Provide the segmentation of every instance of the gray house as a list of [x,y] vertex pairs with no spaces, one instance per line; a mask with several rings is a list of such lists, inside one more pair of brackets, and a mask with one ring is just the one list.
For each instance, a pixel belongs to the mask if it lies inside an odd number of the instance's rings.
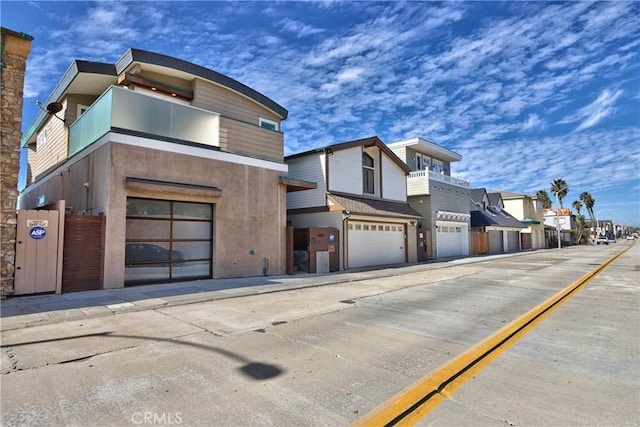
[[422,215],[421,228],[423,234],[431,238],[426,240],[428,258],[439,258],[455,256],[464,256],[469,254],[470,201],[470,185],[468,181],[456,178],[451,176],[451,164],[462,159],[461,155],[444,147],[421,138],[414,138],[387,144],[390,149],[412,170],[407,178],[407,200],[410,206]]
[[470,205],[471,217],[471,231],[487,232],[489,241],[489,253],[502,253],[518,251],[521,249],[520,245],[521,239],[520,234],[521,230],[528,227],[518,220],[504,209],[504,205],[500,192],[488,193],[485,188],[479,188],[477,189],[471,189],[471,201]]

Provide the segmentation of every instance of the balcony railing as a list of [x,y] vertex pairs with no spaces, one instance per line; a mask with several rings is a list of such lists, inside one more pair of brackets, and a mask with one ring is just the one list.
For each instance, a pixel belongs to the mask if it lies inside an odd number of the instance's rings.
[[430,192],[429,185],[430,181],[434,181],[443,182],[452,185],[468,188],[470,187],[470,182],[468,181],[446,175],[428,170],[422,170],[420,171],[411,171],[407,181],[407,194],[410,196],[424,194],[428,195]]
[[111,130],[124,130],[136,135],[179,141],[219,147],[219,114],[137,93],[128,89],[112,86],[102,94],[100,98],[70,126],[69,145],[69,156],[73,155],[92,144]]

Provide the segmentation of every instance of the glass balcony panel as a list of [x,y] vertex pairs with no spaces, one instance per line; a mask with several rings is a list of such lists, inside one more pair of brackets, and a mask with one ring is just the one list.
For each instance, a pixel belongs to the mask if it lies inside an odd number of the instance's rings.
[[69,156],[73,155],[92,144],[113,128],[119,128],[153,138],[154,136],[219,147],[219,115],[214,113],[189,106],[182,105],[156,98],[118,87],[112,86],[77,120],[70,126],[69,147]]
[[135,92],[126,90],[114,90],[112,87],[114,102],[112,126],[118,128],[137,131],[149,134],[156,135],[171,136],[171,103],[162,101],[148,96],[137,94]]
[[171,124],[172,128],[169,136],[179,139],[209,145],[218,146],[218,133],[219,125],[217,116],[202,110],[173,103],[170,103],[172,108]]
[[110,129],[111,123],[111,118],[112,92],[110,90],[105,93],[77,120],[70,126],[69,145],[69,158],[80,151],[107,133]]

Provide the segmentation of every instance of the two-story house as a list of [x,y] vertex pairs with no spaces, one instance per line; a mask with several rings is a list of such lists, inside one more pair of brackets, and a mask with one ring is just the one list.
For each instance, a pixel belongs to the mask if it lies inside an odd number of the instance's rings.
[[550,249],[551,248],[558,248],[558,234],[560,234],[560,241],[562,246],[567,246],[574,245],[573,231],[577,229],[575,216],[571,210],[567,208],[557,209],[544,209],[543,214],[545,227],[545,231]]
[[521,249],[526,250],[533,250],[547,248],[544,227],[544,220],[542,202],[534,195],[521,194],[503,191],[500,194],[506,210],[522,223],[528,227],[521,230]]
[[428,247],[420,252],[422,256],[418,259],[464,256],[469,254],[470,211],[469,207],[470,193],[470,185],[468,181],[456,178],[451,176],[451,164],[462,159],[461,155],[446,148],[421,138],[414,138],[387,144],[389,148],[409,167],[410,173],[407,178],[407,201],[422,217],[419,233]]
[[286,188],[282,123],[288,114],[287,110],[261,93],[225,75],[181,59],[131,48],[114,64],[75,60],[62,77],[22,139],[22,146],[29,149],[29,184],[21,195],[20,209],[34,209],[65,199],[67,214],[105,216],[104,249],[102,287],[116,288],[128,285],[198,279],[280,274],[285,273]]
[[339,234],[340,269],[397,263],[416,262],[416,226],[421,215],[407,204],[406,176],[411,171],[377,136],[336,144],[288,156],[284,158],[289,168],[289,176],[298,180],[317,183],[317,189],[289,193],[287,197],[287,217],[294,228],[329,227],[337,229]]
[[476,189],[471,189],[471,225],[472,231],[488,233],[488,253],[502,253],[518,251],[521,249],[521,244],[520,231],[528,227],[506,211],[502,198],[499,192],[488,193],[485,188],[480,188]]

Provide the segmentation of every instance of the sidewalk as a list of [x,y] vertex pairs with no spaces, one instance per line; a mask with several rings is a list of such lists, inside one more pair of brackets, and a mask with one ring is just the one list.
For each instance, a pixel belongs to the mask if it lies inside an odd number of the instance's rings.
[[49,294],[13,297],[0,302],[0,331],[88,318],[102,317],[122,313],[156,309],[164,307],[291,290],[359,281],[375,278],[390,277],[410,273],[450,267],[465,264],[481,262],[504,257],[525,256],[539,251],[440,260],[408,265],[390,266],[373,269],[354,270],[325,274],[304,274],[226,279],[213,279],[155,285],[148,285],[123,288],[62,294]]

